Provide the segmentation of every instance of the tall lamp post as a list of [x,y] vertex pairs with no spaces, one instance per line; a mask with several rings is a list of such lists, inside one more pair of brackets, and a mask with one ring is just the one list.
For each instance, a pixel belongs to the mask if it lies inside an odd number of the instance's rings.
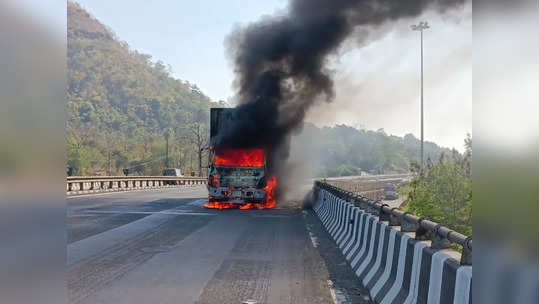
[[167,128],[166,130],[165,128],[164,136],[166,140],[166,144],[165,161],[165,168],[169,168],[169,139],[172,134],[173,134],[173,130],[171,128]]
[[423,22],[423,21],[419,23],[420,24],[410,26],[412,30],[416,31],[420,31],[421,35],[421,159],[420,172],[423,172],[424,164],[424,130],[423,123],[424,125],[423,112],[423,31],[429,28],[428,22]]

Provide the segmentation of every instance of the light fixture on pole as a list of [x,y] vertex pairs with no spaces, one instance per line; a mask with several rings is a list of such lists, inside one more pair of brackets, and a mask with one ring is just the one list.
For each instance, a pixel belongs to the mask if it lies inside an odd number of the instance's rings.
[[421,35],[421,162],[420,169],[423,173],[424,163],[424,130],[423,123],[424,125],[423,112],[423,31],[429,28],[428,22],[423,22],[423,21],[416,25],[411,25],[410,28],[415,31],[420,31]]

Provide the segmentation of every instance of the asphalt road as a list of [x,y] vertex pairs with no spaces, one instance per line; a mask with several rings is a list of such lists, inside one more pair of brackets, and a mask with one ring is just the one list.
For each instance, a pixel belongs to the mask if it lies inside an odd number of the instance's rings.
[[299,209],[299,203],[270,210],[208,210],[203,208],[207,194],[204,187],[181,188],[72,197],[67,199],[68,289],[70,303],[181,303],[220,303],[263,303],[368,303],[365,291],[313,212]]

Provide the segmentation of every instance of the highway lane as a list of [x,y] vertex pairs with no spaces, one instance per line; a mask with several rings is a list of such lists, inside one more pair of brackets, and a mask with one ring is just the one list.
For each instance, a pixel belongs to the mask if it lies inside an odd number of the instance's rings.
[[202,207],[208,192],[202,186],[74,197],[67,198],[68,274],[68,290],[70,303],[240,303],[252,299],[259,303],[367,303],[364,290],[312,211],[302,211],[296,203],[270,210],[207,210]]

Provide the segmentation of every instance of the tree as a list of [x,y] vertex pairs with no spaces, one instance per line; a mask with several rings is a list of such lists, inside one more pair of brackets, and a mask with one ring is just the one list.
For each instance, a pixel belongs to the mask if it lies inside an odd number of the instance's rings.
[[[466,156],[471,154],[471,144],[470,150],[465,156],[460,155],[455,149],[450,157],[441,157],[436,163],[430,162],[423,172],[423,176],[414,178],[408,186],[402,190],[403,194],[408,195],[406,209],[412,212],[418,216],[425,217],[436,222],[446,225],[451,228],[466,235],[472,235],[472,185],[471,176],[469,172],[471,164],[471,159]],[[471,137],[468,137],[466,142],[471,142]]]
[[198,176],[202,176],[202,162],[203,154],[209,147],[209,138],[207,129],[204,125],[199,122],[194,122],[189,126],[190,136],[190,140],[196,149],[196,153],[198,157]]
[[[209,121],[209,108],[217,105],[201,92],[196,85],[182,80],[173,78],[165,63],[158,61],[153,63],[150,56],[131,49],[127,43],[121,42],[111,30],[90,15],[76,3],[67,1],[67,117],[66,126],[67,140],[75,139],[66,146],[67,166],[73,166],[79,174],[121,174],[122,168],[129,168],[131,163],[137,165],[137,174],[149,174],[161,171],[166,158],[164,154],[168,151],[168,166],[186,166],[186,160],[198,152],[193,152],[194,146],[189,140],[175,141],[170,139],[191,137],[191,132],[188,127],[193,120],[199,122],[203,128],[207,128]],[[172,127],[177,133],[169,137],[168,150],[162,136]]]

